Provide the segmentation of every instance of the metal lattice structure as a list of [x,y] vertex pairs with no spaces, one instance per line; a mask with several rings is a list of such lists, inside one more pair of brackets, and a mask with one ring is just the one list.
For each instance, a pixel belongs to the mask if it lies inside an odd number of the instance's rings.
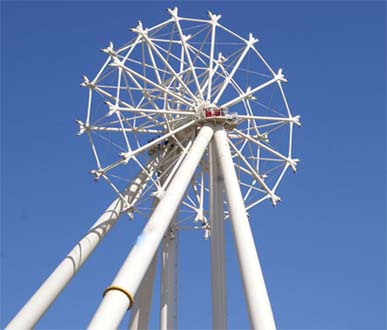
[[275,206],[280,200],[277,189],[287,170],[296,171],[297,160],[292,155],[293,125],[300,126],[299,116],[292,116],[282,85],[287,82],[281,70],[274,71],[256,46],[258,40],[251,34],[245,39],[220,23],[220,15],[209,14],[209,19],[180,18],[176,8],[169,11],[170,19],[150,28],[145,28],[141,22],[131,30],[134,37],[126,44],[116,49],[111,42],[102,50],[108,57],[93,80],[85,76],[81,86],[88,88],[89,96],[86,120],[77,120],[80,135],[85,134],[89,139],[96,166],[91,172],[96,180],[104,179],[117,194],[117,198],[8,326],[7,329],[32,328],[120,216],[125,213],[133,220],[139,215],[150,219],[113,282],[105,291],[103,301],[89,325],[89,329],[113,329],[118,327],[127,309],[133,307],[130,325],[131,330],[147,328],[158,248],[162,251],[161,329],[175,328],[175,289],[176,236],[181,229],[204,229],[204,236],[211,239],[213,305],[213,327],[219,329],[226,328],[226,291],[224,275],[224,220],[231,219],[251,325],[255,329],[274,329],[275,325],[248,219],[248,210],[267,199]]

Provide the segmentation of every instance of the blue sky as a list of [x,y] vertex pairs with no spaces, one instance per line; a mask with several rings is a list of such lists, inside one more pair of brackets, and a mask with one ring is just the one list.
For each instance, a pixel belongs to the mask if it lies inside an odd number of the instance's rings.
[[[295,154],[301,161],[297,175],[288,174],[280,188],[282,203],[274,209],[269,203],[253,209],[251,222],[277,324],[280,329],[385,329],[386,325],[386,7],[384,2],[168,2],[65,2],[2,2],[1,125],[2,150],[1,198],[1,327],[5,325],[62,259],[114,197],[112,190],[103,183],[95,184],[87,171],[94,167],[87,139],[76,136],[75,119],[84,118],[88,93],[79,87],[82,74],[94,75],[105,58],[99,51],[110,39],[119,46],[130,39],[129,30],[140,18],[145,25],[152,26],[168,18],[165,8],[179,5],[181,16],[206,17],[207,10],[223,14],[222,23],[243,36],[252,31],[260,40],[260,47],[273,68],[282,67],[289,82],[285,87],[288,98],[294,112],[301,115],[303,127],[295,132]],[[143,221],[131,222],[122,218],[41,321],[36,329],[80,329],[86,326],[101,300],[102,291],[111,281],[141,229]],[[179,329],[211,328],[209,243],[196,233],[183,233],[180,238]],[[228,324],[233,329],[249,328],[230,229],[227,224]],[[160,285],[156,282],[151,327],[158,328],[157,293]]]

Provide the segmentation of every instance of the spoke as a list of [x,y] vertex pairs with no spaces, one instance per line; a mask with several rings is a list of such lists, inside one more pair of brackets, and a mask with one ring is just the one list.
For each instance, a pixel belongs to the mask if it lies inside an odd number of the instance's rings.
[[147,113],[151,113],[155,115],[171,114],[182,115],[192,116],[196,116],[197,115],[195,112],[191,111],[168,110],[160,109],[151,109],[133,108],[115,107],[113,106],[112,108],[117,111],[124,112],[132,112]]
[[122,130],[127,148],[127,150],[130,150],[131,149],[129,141],[125,130],[124,130],[125,128],[123,124],[123,122],[121,116],[123,117],[121,113],[117,113],[117,116],[120,122],[120,126]]
[[254,45],[252,48],[252,49],[263,63],[271,73],[274,77],[275,73],[274,71],[271,67],[259,52],[255,47]]
[[184,125],[183,125],[176,129],[167,133],[164,135],[152,141],[137,149],[133,151],[124,153],[121,155],[124,159],[124,162],[128,160],[129,160],[129,158],[154,146],[162,142],[166,139],[179,132],[193,125],[196,121],[197,120],[193,120]]
[[[197,207],[194,205],[192,205],[185,201],[182,201],[182,204],[196,213],[197,211]],[[180,221],[179,222],[180,224]]]
[[255,186],[256,180],[254,180],[253,179],[252,184],[248,184],[243,182],[240,182],[240,185],[245,187],[249,188],[248,192],[245,194],[244,199],[246,199],[250,194],[252,190],[256,191],[260,193],[266,193],[265,190],[260,189]]
[[185,18],[180,18],[180,20],[185,21],[195,22],[200,23],[210,23],[208,22],[210,21],[201,19]]
[[292,116],[291,113],[287,100],[287,99],[283,90],[283,88],[280,80],[278,83],[278,84],[282,98],[284,103],[289,116],[291,117]]
[[141,169],[152,183],[153,183],[157,190],[158,189],[160,188],[160,186],[153,178],[153,173],[148,172],[146,168],[142,165],[140,161],[138,161],[137,157],[134,156],[133,158],[134,160]]
[[[250,176],[253,176],[253,173],[246,168],[244,167],[239,163],[236,163],[234,160],[234,165],[237,169],[237,170],[246,174]],[[238,177],[240,178],[241,177],[240,174],[242,173],[238,173]],[[238,160],[240,163],[239,157]],[[262,192],[265,192],[263,189]]]
[[185,84],[181,78],[175,71],[165,58],[162,55],[155,46],[149,37],[146,33],[142,28],[141,26],[140,26],[132,30],[140,34],[155,53],[165,65],[176,79],[181,83],[185,90],[191,97],[193,100],[197,101],[196,97],[192,92]]
[[282,75],[283,74],[277,74],[275,77],[268,81],[258,86],[253,89],[249,89],[244,93],[233,99],[223,104],[221,107],[226,108],[228,108],[251,96],[251,95],[268,86],[282,79],[284,79]]
[[102,73],[105,69],[109,63],[110,61],[110,56],[109,56],[95,77],[92,81],[92,83],[95,83],[100,77]]
[[[130,150],[131,148],[127,135],[125,131],[122,131],[126,145],[127,149]],[[121,85],[122,71],[123,70],[119,68],[118,71],[118,79],[117,86],[120,87]],[[116,98],[115,105],[117,107],[119,103],[120,97],[120,88],[117,88]],[[124,129],[124,127],[120,113],[118,113],[116,114],[120,124],[121,129]]]
[[293,132],[293,126],[294,125],[290,124],[289,131],[289,139],[288,154],[291,159],[292,156],[292,148]]
[[[210,101],[211,95],[212,82],[213,70],[214,51],[215,45],[216,35],[216,31],[217,21],[219,20],[220,16],[212,15],[214,14],[208,13],[210,14],[211,22],[211,35],[210,54],[209,65],[208,80],[207,97],[207,101]],[[203,87],[203,91],[205,89],[204,85]]]
[[171,19],[168,20],[152,27],[148,29],[148,33],[153,32],[151,33],[155,33],[163,28],[167,25],[171,23],[172,22],[174,21]]
[[246,211],[247,211],[258,204],[259,204],[269,198],[271,197],[269,195],[265,195],[265,196],[258,200],[248,205],[246,205]]
[[162,84],[162,81],[159,72],[159,68],[158,68],[154,58],[153,52],[148,43],[147,46],[147,47],[150,58],[156,75],[157,80],[160,85]]
[[203,99],[203,95],[201,89],[196,73],[195,69],[193,65],[191,57],[188,49],[186,39],[187,41],[187,37],[183,35],[183,33],[177,15],[173,15],[173,18],[175,22],[181,40],[182,46],[184,50],[186,56],[192,73],[193,75],[197,90],[201,98]]
[[87,132],[87,134],[89,141],[91,145],[93,154],[96,160],[97,166],[99,169],[101,166],[101,164],[97,153],[96,148],[91,135],[90,132]]
[[159,90],[169,95],[174,98],[178,99],[179,100],[183,103],[189,106],[193,105],[179,95],[175,93],[155,82],[147,78],[122,64],[122,62],[117,59],[114,64],[114,65],[118,67],[122,67],[122,69],[131,75],[133,75],[137,77],[151,85],[155,87]]
[[[244,106],[247,114],[251,116],[253,115],[253,112],[250,104],[249,99],[245,99],[243,100],[242,101]],[[233,78],[231,78],[230,81],[233,86],[237,91],[239,94],[243,94],[242,89],[238,84],[239,83],[235,82]],[[260,135],[260,133],[255,121],[256,120],[252,120],[247,122],[250,128],[251,121],[253,124],[253,128],[256,132],[259,137]],[[221,67],[222,71],[226,73],[227,72],[222,64],[221,63]]]
[[217,103],[223,94],[223,93],[227,87],[233,77],[235,73],[238,69],[245,57],[254,43],[258,41],[259,40],[255,39],[250,33],[250,37],[248,42],[245,48],[239,58],[237,62],[233,67],[232,71],[231,72],[226,78],[221,89],[218,93],[214,101],[215,105]]
[[[194,65],[198,60],[200,62],[202,66],[200,66],[196,65],[195,68],[199,70],[206,71],[204,72],[208,73],[208,64],[203,57],[206,57],[204,53],[202,53],[202,49],[204,46],[205,45],[200,45],[202,46],[198,49],[189,44],[188,47],[189,49],[195,56],[193,60]],[[200,73],[198,76],[198,80],[200,77]],[[203,88],[201,88],[201,89],[203,93]]]
[[187,128],[195,123],[197,121],[192,121],[175,130],[168,133],[142,146],[132,151],[129,151],[121,154],[122,159],[113,163],[109,165],[104,168],[98,170],[98,173],[105,173],[109,171],[122,164],[124,164],[128,163],[129,159],[134,156],[149,149],[162,142],[171,136]]
[[286,164],[283,169],[273,188],[273,192],[275,192],[279,184],[283,177],[289,166],[290,165]]
[[244,133],[237,129],[234,129],[235,132],[246,139],[256,144],[264,149],[265,149],[278,157],[289,163],[292,167],[295,166],[296,162],[296,160],[291,159],[285,156],[279,152],[271,148],[265,144],[259,141],[252,138],[248,135]]
[[[139,36],[138,35],[134,42],[129,49],[124,58],[123,61],[126,61],[129,57],[135,48],[139,43],[142,43],[141,37]],[[117,53],[116,52],[112,52],[112,55],[111,53],[113,60],[117,55]]]
[[[115,101],[117,100],[116,97],[109,93],[103,90],[97,86],[95,86],[94,89],[101,94],[106,97],[110,98]],[[129,104],[121,100],[118,100],[118,104],[119,103],[129,108],[133,107]],[[145,116],[151,120],[155,120],[153,118],[145,114]],[[106,117],[110,114],[108,114],[104,117]],[[160,123],[156,121],[156,123],[160,124]]]
[[271,196],[273,196],[273,194],[269,187],[266,184],[261,177],[255,170],[251,165],[239,151],[237,147],[234,145],[230,139],[228,139],[228,141],[231,146],[237,154],[240,160],[241,159],[253,176],[259,183],[264,190]]
[[299,116],[291,117],[290,118],[284,117],[269,117],[263,116],[243,115],[238,115],[238,119],[245,120],[256,120],[269,121],[282,122],[299,123]]
[[205,188],[204,185],[204,173],[203,166],[201,166],[201,174],[200,191],[200,207],[203,211],[204,197]]
[[[124,63],[132,63],[138,65],[145,65],[146,68],[149,68],[154,70],[157,69],[157,71],[163,73],[168,73],[169,75],[169,71],[167,71],[158,67],[154,64],[152,63],[152,65],[144,63],[145,64],[141,64],[143,63],[137,60],[130,58],[125,59],[124,56],[121,55],[117,55],[118,58]],[[152,61],[152,59],[150,60]]]
[[101,139],[106,142],[110,144],[118,149],[123,152],[123,151],[127,150],[125,149],[116,143],[114,142],[110,139],[94,131],[93,134]]
[[190,201],[193,207],[194,205],[195,209],[196,210],[197,210],[197,206],[195,202],[190,195],[187,194],[186,196],[186,200],[187,198],[189,202]]
[[102,176],[108,183],[120,198],[125,205],[124,204],[123,209],[126,209],[130,207],[127,200],[122,194],[115,186],[111,181],[107,175],[106,174],[102,174]]
[[118,49],[117,49],[116,53],[122,53],[128,50],[128,51],[125,57],[127,58],[136,46],[141,40],[142,39],[138,37],[140,36],[137,36],[130,41],[130,42]]
[[224,26],[220,24],[218,24],[219,27],[233,36],[245,43],[249,42],[248,41],[237,34],[230,30]]

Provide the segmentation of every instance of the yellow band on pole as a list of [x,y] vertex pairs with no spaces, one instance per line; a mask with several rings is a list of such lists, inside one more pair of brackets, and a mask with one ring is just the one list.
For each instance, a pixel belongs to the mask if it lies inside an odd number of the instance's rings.
[[128,309],[128,311],[132,307],[134,303],[134,299],[130,293],[123,288],[116,286],[111,286],[107,288],[106,288],[103,293],[103,297],[105,296],[108,291],[115,290],[119,291],[126,295],[130,302]]

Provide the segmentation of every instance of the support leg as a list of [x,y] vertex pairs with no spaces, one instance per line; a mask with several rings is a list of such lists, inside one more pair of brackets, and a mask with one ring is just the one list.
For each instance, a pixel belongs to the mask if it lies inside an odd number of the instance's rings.
[[[164,237],[160,248],[161,252],[160,300],[160,329],[163,330],[175,329],[176,326],[174,321],[175,301],[175,276],[177,276],[175,266],[177,255],[176,234],[177,234],[175,229],[176,215],[175,215]],[[162,171],[169,175],[171,171],[162,169]],[[162,178],[163,186],[165,183],[165,178]],[[176,151],[175,153],[172,155],[176,155]]]
[[89,329],[99,329],[104,330],[117,329],[127,309],[131,307],[135,295],[143,277],[169,225],[181,201],[195,171],[214,132],[213,128],[209,125],[204,125],[200,130],[191,148],[176,174],[170,183],[163,197],[155,209],[144,229],[115,278],[111,286],[105,290],[104,298],[89,325]]
[[226,191],[232,226],[240,269],[242,278],[251,326],[253,329],[264,330],[270,330],[275,329],[275,324],[265,284],[253,238],[239,185],[229,147],[226,134],[223,127],[217,127],[214,137],[217,151],[218,159],[224,179],[225,191]]
[[176,235],[172,227],[170,227],[163,239],[162,243],[161,262],[161,281],[160,304],[160,330],[166,330],[175,329],[174,315],[175,305],[175,275],[176,249]]
[[219,169],[219,165],[217,161],[215,146],[215,142],[211,141],[209,149],[209,159],[210,203],[211,238],[211,274],[212,296],[212,328],[218,330],[227,329],[227,307],[226,288],[225,265],[224,236],[224,195],[223,178]]
[[[168,313],[173,313],[173,301],[168,301],[168,292],[173,294],[174,290],[174,282],[173,284],[174,275],[170,270],[171,265],[167,264],[175,261],[175,253],[176,246],[172,240],[174,235],[165,234],[163,241],[161,255],[161,310],[160,314],[161,320],[161,324],[169,325],[168,329],[174,328],[173,324],[169,318],[168,320]],[[133,330],[144,329],[148,329],[149,318],[151,306],[154,281],[157,258],[157,253],[156,253],[142,281],[137,293],[137,298],[134,303],[129,324],[129,329]],[[169,176],[170,171],[169,169],[165,170],[163,166],[159,167],[160,174],[160,181],[163,187],[165,186],[166,177]],[[154,209],[162,195],[154,198],[152,210]],[[177,156],[176,150],[172,149],[169,154],[169,157]],[[171,228],[174,224],[174,219],[170,227]],[[167,287],[169,283],[170,288]],[[185,158],[183,157],[181,161]]]
[[[66,257],[57,267],[7,326],[8,330],[30,329],[34,328],[37,323],[87,259],[108,232],[120,217],[124,204],[120,198],[116,198],[90,229],[84,237],[74,247]],[[122,194],[130,202],[136,201],[149,179],[148,175],[143,170],[138,175]],[[153,161],[146,166],[148,172],[154,172]]]
[[129,324],[129,330],[149,329],[148,323],[149,323],[150,310],[152,298],[152,294],[154,283],[156,269],[157,263],[157,254],[155,254],[151,263],[138,290],[138,296],[135,302],[133,307]]

